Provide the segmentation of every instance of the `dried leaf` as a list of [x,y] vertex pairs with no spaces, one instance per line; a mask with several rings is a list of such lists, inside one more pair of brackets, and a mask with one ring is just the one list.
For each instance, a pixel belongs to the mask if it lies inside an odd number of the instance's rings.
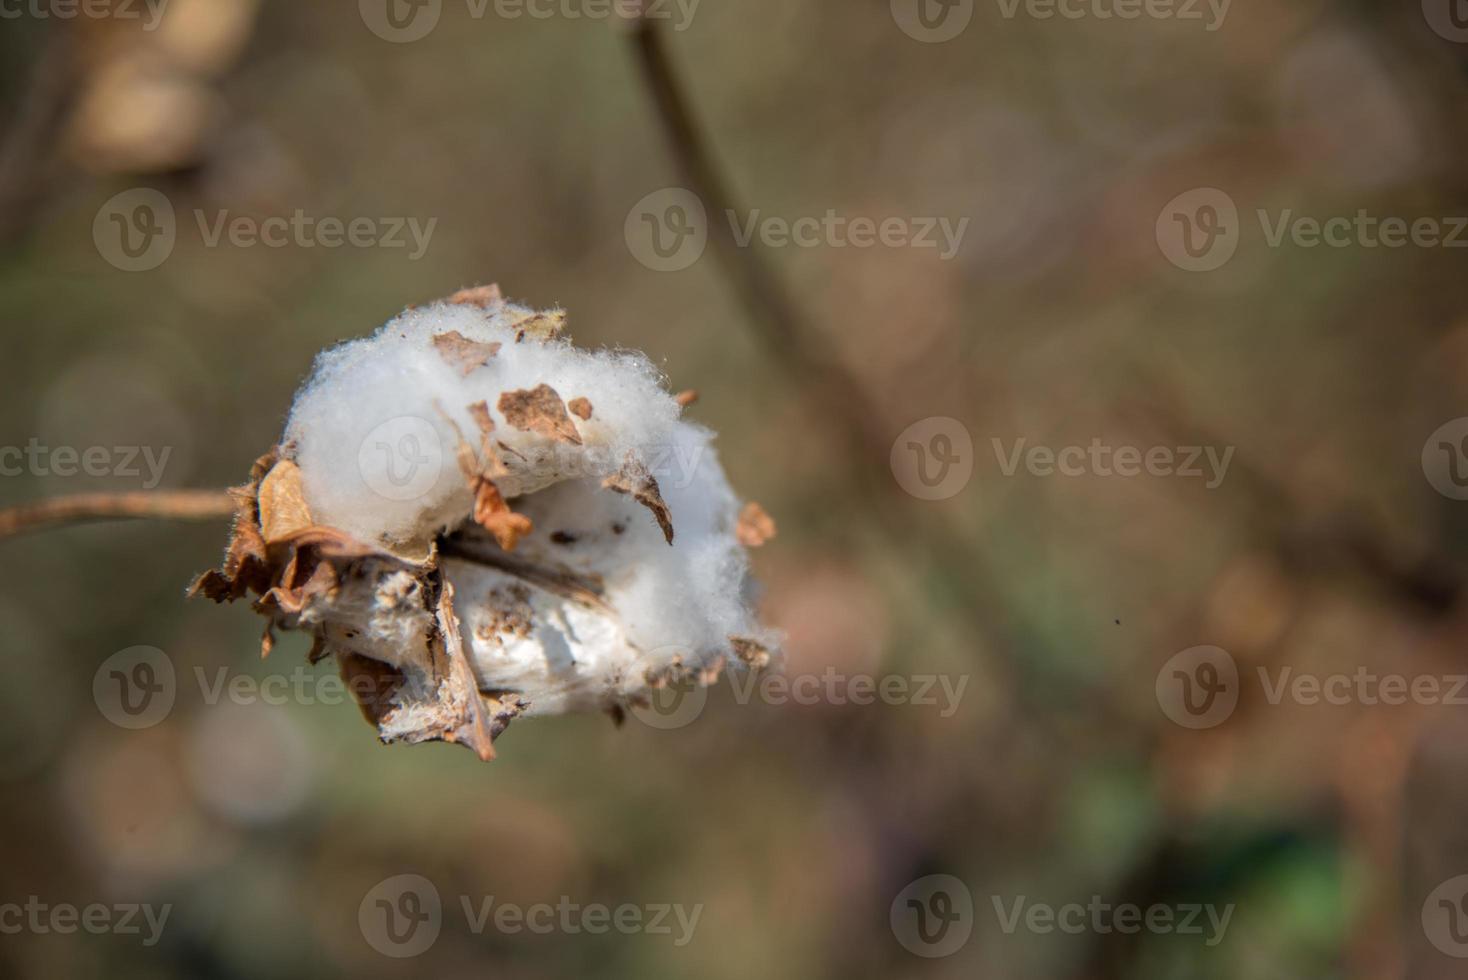
[[522,342],[527,338],[544,343],[558,337],[564,329],[567,315],[562,309],[528,314],[510,326],[516,333],[516,343]]
[[453,588],[436,569],[431,573],[439,588],[427,662],[406,662],[396,667],[349,651],[337,654],[342,674],[367,720],[377,726],[382,742],[445,741],[469,746],[485,762],[495,757],[493,742],[525,707],[516,695],[487,696],[481,692],[463,646],[460,621],[453,607]]
[[573,399],[569,402],[567,407],[572,414],[584,420],[590,420],[593,413],[593,407],[589,400],[584,397],[578,397]]
[[766,667],[770,664],[772,657],[770,650],[765,645],[750,637],[731,635],[728,639],[736,655],[746,664],[752,668],[759,669]]
[[481,432],[482,451],[488,456],[495,456],[489,437],[496,429],[486,401],[479,401],[468,406],[468,410]]
[[386,717],[394,708],[392,698],[406,681],[404,674],[389,664],[356,654],[346,653],[338,656],[338,665],[343,681],[354,696],[365,719],[375,726],[380,726]]
[[456,455],[461,470],[474,496],[472,515],[474,521],[492,533],[502,549],[512,552],[521,538],[533,531],[533,522],[525,515],[514,513],[504,500],[493,478],[507,472],[495,449],[491,435],[495,428],[486,403],[481,401],[467,407],[480,429],[482,461],[475,453],[452,418],[441,412],[457,433]]
[[465,712],[458,725],[444,733],[444,740],[466,745],[475,751],[483,762],[494,758],[493,740],[497,732],[478,689],[478,684],[463,648],[460,622],[454,611],[452,603],[454,590],[449,582],[443,581],[437,610],[438,624],[449,663],[451,683],[462,690]]
[[581,439],[559,394],[548,385],[542,383],[533,389],[522,389],[503,393],[498,400],[498,410],[513,427],[526,431],[533,431],[557,440],[581,446]]
[[474,515],[475,521],[491,533],[501,548],[508,552],[514,550],[520,539],[533,532],[533,522],[525,515],[513,512],[503,500],[493,482],[482,478],[477,488]]
[[656,480],[641,461],[633,453],[628,452],[621,470],[603,480],[602,486],[613,491],[629,495],[651,511],[663,533],[668,544],[672,544],[674,533],[670,509],[662,497]]
[[262,593],[270,588],[272,579],[267,545],[259,527],[255,484],[230,490],[237,503],[236,516],[222,569],[205,571],[192,583],[188,595],[194,596],[202,595],[216,602],[235,601],[250,592]]
[[503,297],[497,283],[458,290],[448,298],[448,303],[460,305],[471,305],[484,309],[503,303]]
[[443,359],[451,366],[457,368],[462,376],[466,377],[477,369],[487,364],[489,360],[497,354],[501,347],[501,343],[495,342],[484,343],[472,340],[455,331],[450,331],[433,336],[432,341],[435,348]]
[[283,459],[275,464],[258,486],[258,508],[262,533],[267,545],[312,525],[311,513],[304,497],[301,473],[295,463],[287,459]]
[[746,547],[758,547],[775,537],[777,530],[775,521],[758,503],[750,501],[741,509],[736,527],[736,539]]

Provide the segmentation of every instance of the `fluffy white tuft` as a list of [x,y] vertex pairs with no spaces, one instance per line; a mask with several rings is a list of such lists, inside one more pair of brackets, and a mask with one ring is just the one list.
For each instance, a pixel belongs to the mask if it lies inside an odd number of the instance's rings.
[[[345,343],[319,354],[310,378],[297,395],[284,435],[302,472],[305,490],[318,520],[372,543],[390,547],[423,546],[436,532],[461,520],[470,509],[473,498],[454,460],[460,433],[473,444],[479,439],[467,406],[485,400],[491,412],[509,475],[496,481],[505,498],[521,496],[580,472],[604,476],[615,470],[627,451],[669,444],[680,408],[663,386],[660,372],[640,353],[581,350],[562,339],[518,340],[516,326],[537,315],[530,309],[505,302],[490,309],[442,302],[405,312],[370,337]],[[534,388],[548,383],[566,401],[585,397],[592,406],[592,419],[572,418],[585,449],[573,452],[563,443],[509,426],[497,406],[501,392]],[[481,344],[501,344],[496,354],[466,375],[435,348],[433,337],[454,333]]]
[[[369,337],[323,352],[293,406],[282,446],[300,470],[302,490],[313,520],[406,557],[424,557],[446,530],[493,555],[489,562],[446,551],[441,565],[454,593],[463,642],[481,691],[517,693],[532,715],[626,706],[663,681],[733,661],[731,637],[769,639],[748,608],[747,555],[736,534],[740,506],[714,453],[712,432],[679,419],[681,409],[654,366],[640,353],[578,350],[554,331],[526,334],[526,324],[548,315],[498,301],[487,305],[439,303],[406,312]],[[381,582],[343,592],[320,614],[331,638],[350,634],[355,651],[395,665],[425,657],[429,618],[419,598],[394,594],[412,583]],[[466,442],[484,464],[483,433],[469,406],[486,403],[493,423],[488,454],[499,458],[493,482],[514,511],[530,519],[534,529],[508,553],[470,520],[476,497],[455,453]],[[502,394],[551,387],[563,404],[585,398],[591,417],[567,413],[577,439],[515,425],[499,407]],[[602,485],[631,460],[646,468],[671,516],[671,544],[647,503]],[[441,348],[445,334],[499,350],[458,361]]]

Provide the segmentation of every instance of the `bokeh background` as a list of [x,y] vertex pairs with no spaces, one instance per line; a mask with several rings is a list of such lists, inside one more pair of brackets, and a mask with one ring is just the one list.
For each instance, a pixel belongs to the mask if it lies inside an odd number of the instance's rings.
[[[293,392],[319,348],[370,331],[407,305],[487,281],[535,307],[565,306],[578,343],[645,349],[698,403],[737,489],[773,513],[781,533],[753,556],[767,620],[788,633],[787,674],[965,679],[956,711],[916,703],[738,703],[724,684],[686,727],[584,717],[516,722],[488,766],[455,746],[381,747],[351,704],[206,702],[194,677],[316,676],[296,635],[260,661],[256,616],[182,595],[223,550],[224,523],[146,522],[63,528],[0,541],[0,902],[171,904],[159,942],[115,934],[0,933],[0,974],[19,977],[540,977],[1427,978],[1459,976],[1468,945],[1433,916],[1468,890],[1468,703],[1272,700],[1258,675],[1453,677],[1465,673],[1462,559],[1468,528],[1434,433],[1468,411],[1467,254],[1447,247],[1270,244],[1254,214],[1451,219],[1468,213],[1468,45],[1450,4],[1235,0],[1220,23],[1169,16],[1038,16],[1046,7],[960,2],[961,32],[936,43],[900,0],[709,1],[653,24],[742,215],[969,220],[958,254],[902,246],[717,248],[671,273],[644,265],[627,229],[647,195],[691,183],[645,83],[632,28],[569,0],[542,19],[444,0],[434,29],[404,44],[371,30],[371,1],[169,0],[161,19],[55,15],[61,4],[27,0],[0,23],[0,319],[6,334],[0,444],[168,449],[161,488],[225,487],[276,441]],[[426,250],[210,245],[194,215],[437,219]],[[471,901],[703,906],[694,936],[474,931],[459,905]],[[1207,447],[1233,451],[1224,479],[1005,471],[999,456],[1026,446]],[[1005,929],[994,903],[1233,907],[1222,941],[1167,931]],[[116,652],[142,644],[164,650],[180,677],[176,705],[160,723],[136,731],[112,725],[93,699],[94,673]],[[445,907],[438,941],[415,959],[385,957],[364,935],[358,908],[378,883],[408,873],[433,881]],[[96,231],[115,194],[157,189],[179,215],[173,249],[155,269],[119,269]],[[1220,647],[1239,670],[1236,709],[1208,728],[1179,725],[1167,712],[1172,658],[1201,645]],[[1179,268],[1169,203],[1204,187],[1237,204],[1237,251],[1211,271]],[[968,893],[967,940],[927,957],[900,894],[928,875],[952,875]],[[905,430],[928,419],[968,436],[958,482],[933,501],[904,490]],[[138,476],[56,476],[30,468],[0,480],[0,505],[90,490],[139,490]]]

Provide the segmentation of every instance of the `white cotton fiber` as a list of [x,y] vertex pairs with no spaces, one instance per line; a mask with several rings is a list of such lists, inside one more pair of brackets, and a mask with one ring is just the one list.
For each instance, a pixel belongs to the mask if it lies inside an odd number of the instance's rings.
[[[530,309],[502,302],[489,308],[441,302],[405,312],[371,337],[343,344],[321,354],[307,383],[298,394],[286,428],[285,442],[301,469],[306,495],[318,520],[377,545],[407,550],[422,549],[437,531],[460,521],[472,506],[472,495],[454,459],[460,435],[477,447],[480,433],[467,407],[487,401],[508,475],[495,481],[505,498],[521,496],[575,474],[606,475],[616,470],[627,451],[669,443],[680,408],[662,386],[659,371],[640,353],[579,350],[563,339],[517,339],[516,326],[537,315]],[[531,389],[548,383],[565,402],[584,397],[591,404],[591,419],[571,417],[582,447],[509,426],[497,406],[502,392]],[[435,348],[433,337],[455,333],[474,342],[500,345],[497,353],[466,375]]]
[[[499,602],[466,607],[464,633],[478,675],[486,688],[513,690],[530,698],[529,714],[575,710],[631,699],[647,688],[647,673],[666,669],[676,661],[691,671],[708,667],[730,652],[730,636],[757,636],[761,631],[745,604],[746,557],[734,534],[739,508],[712,449],[707,429],[679,422],[656,475],[672,514],[676,533],[671,547],[646,509],[627,497],[609,492],[595,479],[570,480],[523,499],[525,514],[554,534],[534,535],[522,542],[518,552],[527,560],[604,582],[604,598],[616,615],[602,615],[554,593],[533,589],[525,599],[533,608],[528,636],[490,628],[505,615]],[[460,596],[485,595],[497,590],[513,604],[513,577],[479,565],[450,560],[447,573]]]
[[[559,336],[560,317],[500,301],[443,302],[408,311],[371,336],[324,351],[293,405],[281,452],[299,468],[300,487],[313,522],[412,561],[439,561],[459,619],[462,643],[481,693],[516,695],[528,715],[626,706],[644,699],[650,687],[739,661],[736,638],[772,643],[748,608],[747,556],[736,532],[741,509],[712,447],[713,433],[680,419],[681,408],[648,358],[638,353],[580,350]],[[303,624],[319,628],[332,652],[356,654],[400,667],[428,660],[433,618],[425,593],[387,577],[345,584],[300,617]],[[486,476],[514,514],[529,520],[531,532],[507,542],[475,523],[476,473]],[[555,426],[533,424],[501,407],[507,393],[534,391],[549,385]],[[487,434],[471,406],[485,404],[493,427]],[[671,543],[657,518],[664,503],[671,523]],[[466,476],[460,461],[464,448],[475,470]]]

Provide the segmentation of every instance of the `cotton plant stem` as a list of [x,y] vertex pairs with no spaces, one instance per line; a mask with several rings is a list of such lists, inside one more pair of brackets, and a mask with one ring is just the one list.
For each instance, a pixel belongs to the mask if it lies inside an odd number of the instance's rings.
[[653,20],[645,16],[635,21],[631,36],[638,64],[681,177],[710,214],[709,239],[754,335],[775,362],[795,379],[829,434],[841,443],[848,458],[858,461],[852,472],[852,491],[864,500],[864,510],[887,545],[910,556],[914,562],[964,570],[967,587],[959,600],[969,624],[988,640],[1000,664],[1015,671],[1014,635],[1021,628],[990,571],[979,566],[959,535],[947,526],[933,526],[904,519],[895,482],[886,471],[890,436],[882,412],[858,377],[848,370],[817,328],[807,318],[754,241],[738,244],[728,223],[714,218],[740,210],[673,66],[661,33]]
[[0,539],[27,532],[69,525],[119,519],[156,519],[202,521],[228,518],[235,513],[236,503],[226,490],[193,490],[106,492],[71,495],[0,509]]

